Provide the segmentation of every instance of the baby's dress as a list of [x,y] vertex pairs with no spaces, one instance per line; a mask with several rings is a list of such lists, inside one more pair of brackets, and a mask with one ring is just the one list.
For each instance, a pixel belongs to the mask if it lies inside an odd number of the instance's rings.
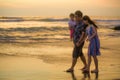
[[[95,54],[96,56],[100,55],[100,42],[98,36],[99,35],[95,35],[90,41],[88,49],[88,55],[94,56]],[[86,32],[88,36],[88,38],[92,36],[93,32],[93,28],[91,24],[90,27],[86,29]]]

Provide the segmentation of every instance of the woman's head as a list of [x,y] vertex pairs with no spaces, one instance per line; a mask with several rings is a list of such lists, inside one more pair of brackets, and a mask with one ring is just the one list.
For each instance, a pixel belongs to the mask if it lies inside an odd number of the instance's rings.
[[87,25],[90,24],[94,25],[94,27],[98,28],[98,26],[91,20],[89,16],[85,15],[83,18],[83,22]]
[[83,17],[83,22],[86,24],[90,24],[90,20],[89,15],[88,17],[87,15]]
[[69,16],[71,20],[75,20],[74,19],[75,16],[72,12]]

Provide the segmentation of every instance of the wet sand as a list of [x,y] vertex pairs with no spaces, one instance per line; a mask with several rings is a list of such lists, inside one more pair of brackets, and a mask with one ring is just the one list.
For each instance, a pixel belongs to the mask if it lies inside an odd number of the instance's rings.
[[[46,43],[0,43],[0,80],[96,80],[96,75],[98,78],[97,80],[120,80],[120,57],[120,47],[119,49],[120,44],[120,42],[119,44],[120,38],[118,37],[116,38],[106,38],[101,39],[101,54],[102,54],[99,58],[98,56],[99,62],[99,71],[101,71],[97,74],[91,74],[90,72],[90,79],[84,74],[82,74],[81,70],[79,69],[83,67],[83,65],[80,59],[78,59],[78,62],[75,68],[75,71],[73,75],[73,73],[69,73],[63,72],[70,67],[71,63],[71,55],[73,47],[73,45],[71,41],[66,41]],[[86,43],[84,47],[84,53],[87,58],[87,47],[88,43]],[[94,64],[92,61],[91,68],[92,69],[94,69]]]
[[[66,73],[65,70],[69,68],[71,64],[72,56],[71,58],[73,47],[73,43],[67,39],[59,40],[45,40],[33,41],[27,42],[27,40],[18,42],[0,42],[0,80],[120,80],[120,56],[120,45],[119,40],[120,42],[120,38],[117,33],[117,32],[114,31],[109,29],[100,29],[99,31],[100,35],[101,47],[101,56],[98,57],[99,61],[99,71],[101,71],[97,74],[82,74],[82,71],[80,70],[83,66],[83,65],[80,59],[78,59],[78,62],[75,68],[75,69],[74,73]],[[83,50],[86,58],[87,58],[87,54],[88,42],[86,42]],[[91,70],[94,69],[94,63],[92,62],[91,66]]]

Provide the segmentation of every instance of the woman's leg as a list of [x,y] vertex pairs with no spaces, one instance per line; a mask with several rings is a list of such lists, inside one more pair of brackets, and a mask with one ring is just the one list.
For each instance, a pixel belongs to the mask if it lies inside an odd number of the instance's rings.
[[92,56],[88,55],[88,63],[86,69],[83,70],[83,72],[89,72],[91,63],[91,57]]
[[93,57],[95,66],[95,70],[91,71],[94,72],[98,72],[99,68],[98,70],[98,60],[96,55],[94,56]]

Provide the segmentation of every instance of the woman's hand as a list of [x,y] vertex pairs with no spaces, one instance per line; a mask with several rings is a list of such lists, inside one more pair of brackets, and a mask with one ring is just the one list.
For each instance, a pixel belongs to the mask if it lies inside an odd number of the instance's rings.
[[87,38],[86,40],[87,42],[91,40],[91,38]]
[[86,41],[88,42],[89,40],[87,37]]
[[89,41],[87,37],[86,41],[88,42]]

